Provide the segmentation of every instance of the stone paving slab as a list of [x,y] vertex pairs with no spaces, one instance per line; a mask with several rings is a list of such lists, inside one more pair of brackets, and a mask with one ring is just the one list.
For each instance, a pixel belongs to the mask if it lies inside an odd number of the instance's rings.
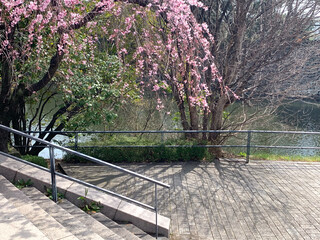
[[[248,165],[242,160],[229,160],[225,159],[211,163],[198,163],[194,162],[167,164],[122,164],[121,166],[167,183],[172,186],[170,190],[159,189],[159,210],[161,214],[171,218],[171,239],[279,239],[320,239],[320,163],[283,162],[273,161],[251,161]],[[149,204],[154,204],[154,186],[145,182],[101,166],[85,166],[85,172],[83,166],[67,165],[66,170],[74,176]]]
[[0,193],[0,226],[1,240],[50,240],[46,236],[21,213]]

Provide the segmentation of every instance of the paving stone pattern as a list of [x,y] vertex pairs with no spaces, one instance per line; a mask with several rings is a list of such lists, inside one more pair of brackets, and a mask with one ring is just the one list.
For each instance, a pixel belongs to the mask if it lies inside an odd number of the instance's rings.
[[[159,210],[161,214],[171,218],[171,239],[261,239],[265,240],[272,239],[320,239],[320,163],[277,162],[273,161],[251,161],[248,165],[240,160],[223,160],[212,163],[197,163],[193,162],[174,164],[122,164],[121,166],[162,181],[171,185],[170,191],[159,188]],[[99,166],[81,167],[68,164],[67,170],[74,176],[130,197],[148,204],[154,204],[154,186],[138,179],[110,169]]]

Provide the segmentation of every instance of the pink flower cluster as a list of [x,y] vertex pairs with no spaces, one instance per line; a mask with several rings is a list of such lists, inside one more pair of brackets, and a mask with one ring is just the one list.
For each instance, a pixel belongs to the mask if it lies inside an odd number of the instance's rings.
[[[196,20],[191,10],[191,6],[206,8],[202,2],[198,0],[151,0],[147,7],[132,5],[130,11],[124,6],[128,6],[126,1],[116,3],[112,0],[100,0],[92,9],[87,9],[90,4],[84,0],[64,0],[56,1],[53,5],[51,0],[34,1],[20,0],[0,0],[2,7],[0,14],[0,25],[5,24],[5,30],[0,40],[0,55],[4,54],[13,59],[27,59],[30,55],[34,54],[40,58],[46,57],[47,53],[55,49],[59,55],[64,56],[64,61],[74,61],[68,57],[72,53],[87,51],[88,58],[80,60],[90,62],[93,58],[98,39],[96,29],[101,28],[101,32],[109,34],[109,40],[114,42],[118,50],[118,57],[122,60],[124,68],[128,64],[125,59],[130,52],[127,48],[127,37],[134,38],[136,47],[132,56],[136,63],[136,71],[144,81],[141,85],[150,87],[154,91],[166,90],[170,87],[175,87],[181,96],[185,96],[191,105],[198,105],[202,107],[207,107],[206,99],[211,93],[210,89],[214,86],[217,80],[223,88],[217,68],[214,63],[214,58],[210,50],[214,40],[209,31],[208,27],[205,23],[199,24]],[[15,30],[27,36],[22,48],[17,49],[9,35]],[[103,13],[108,11],[108,15],[113,14],[116,18],[102,18],[105,22],[98,22],[97,16]],[[210,70],[212,79],[206,79],[205,75]],[[77,25],[81,25],[81,33],[75,29]],[[65,74],[72,75],[72,70]],[[224,92],[231,92],[230,88]],[[144,22],[143,27],[138,25]],[[93,17],[88,17],[90,13]]]
[[[150,13],[155,9],[155,15],[158,21],[162,21],[160,24],[151,24],[145,27],[142,31],[134,57],[137,61],[136,70],[137,74],[140,74],[150,82],[144,86],[153,86],[152,90],[156,92],[162,89],[165,90],[169,86],[175,86],[181,96],[186,96],[191,105],[198,105],[204,108],[208,106],[206,98],[211,94],[210,90],[216,81],[220,82],[222,88],[222,82],[217,69],[214,63],[214,58],[210,50],[214,41],[212,36],[209,31],[207,24],[199,24],[196,20],[191,10],[191,6],[201,7],[206,9],[202,2],[195,0],[166,0],[162,1],[154,0],[148,5]],[[138,15],[143,18],[145,22],[151,21],[145,11],[141,10]],[[166,79],[161,79],[167,84],[158,85],[159,76],[165,76]],[[208,81],[205,77],[206,71],[211,71],[212,78]],[[130,25],[131,31],[135,31],[132,27],[136,21],[132,16]],[[165,26],[160,16],[166,15]],[[123,37],[129,32],[127,28],[127,33],[121,35]],[[118,44],[121,44],[119,40]]]

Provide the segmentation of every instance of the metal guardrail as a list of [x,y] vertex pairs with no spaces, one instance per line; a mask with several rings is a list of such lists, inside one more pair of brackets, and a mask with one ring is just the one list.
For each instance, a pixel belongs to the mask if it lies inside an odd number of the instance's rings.
[[71,134],[75,134],[75,139],[73,149],[77,150],[79,146],[79,134],[138,134],[161,134],[161,143],[165,142],[164,141],[164,134],[177,133],[226,133],[240,133],[247,134],[246,139],[246,144],[240,145],[162,145],[109,145],[105,146],[101,145],[97,146],[80,146],[83,148],[111,148],[115,147],[130,148],[156,148],[160,147],[177,148],[182,147],[205,148],[224,148],[241,147],[246,148],[246,163],[249,163],[250,158],[251,148],[260,148],[291,149],[316,149],[320,150],[320,147],[310,147],[288,146],[279,146],[257,145],[252,145],[251,142],[252,138],[252,134],[256,133],[263,134],[296,134],[303,135],[301,134],[312,135],[319,135],[320,137],[320,132],[296,131],[281,131],[259,130],[165,130],[161,131],[153,130],[149,130],[147,131],[62,131],[29,131],[26,133],[55,133],[63,135]]
[[[78,152],[49,142],[44,140],[16,130],[5,126],[0,124],[0,128],[7,131],[33,140],[41,143],[45,145],[49,148],[50,162],[50,171],[47,169],[23,160],[12,156],[5,153],[1,152],[0,153],[6,156],[8,156],[14,159],[36,167],[42,169],[51,173],[52,194],[54,202],[57,202],[57,196],[56,175],[60,176],[67,179],[71,180],[89,187],[95,188],[96,189],[123,199],[144,207],[149,209],[155,211],[156,219],[156,235],[158,238],[158,210],[157,187],[158,185],[169,189],[170,185],[164,183],[132,171],[103,161],[98,159]],[[102,165],[110,167],[119,171],[139,178],[145,180],[154,184],[155,188],[155,202],[153,207],[149,205],[122,195],[96,186],[78,179],[56,172],[55,167],[54,149],[58,149],[66,152],[72,154],[76,155],[93,162]]]

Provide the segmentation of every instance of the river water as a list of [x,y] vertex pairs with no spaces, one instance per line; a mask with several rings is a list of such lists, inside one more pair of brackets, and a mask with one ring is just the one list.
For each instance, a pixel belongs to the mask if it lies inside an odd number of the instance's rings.
[[[244,129],[259,130],[288,131],[320,132],[320,105],[310,102],[297,101],[281,107],[270,116],[262,118],[250,125]],[[320,135],[296,134],[272,134],[256,133],[252,135],[251,145],[280,146],[315,147],[320,147]],[[316,149],[276,149],[252,149],[256,152],[264,152],[276,154],[287,155],[314,156],[320,156],[320,150]],[[231,139],[230,143],[246,144],[246,136],[242,136],[244,137]],[[245,152],[245,148],[241,150]]]

